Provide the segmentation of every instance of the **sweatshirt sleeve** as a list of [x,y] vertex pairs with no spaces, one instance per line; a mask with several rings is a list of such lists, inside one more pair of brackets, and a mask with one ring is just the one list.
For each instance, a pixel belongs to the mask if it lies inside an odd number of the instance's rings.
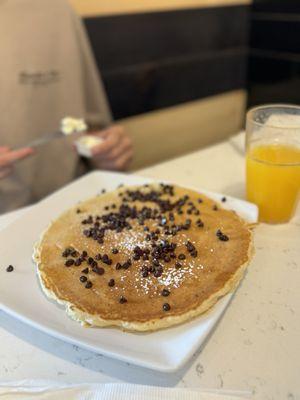
[[105,127],[109,125],[112,120],[112,116],[105,90],[103,83],[100,76],[100,72],[98,71],[93,53],[82,21],[78,15],[72,10],[73,17],[81,64],[82,76],[82,89],[84,94],[86,115],[86,121],[90,126]]

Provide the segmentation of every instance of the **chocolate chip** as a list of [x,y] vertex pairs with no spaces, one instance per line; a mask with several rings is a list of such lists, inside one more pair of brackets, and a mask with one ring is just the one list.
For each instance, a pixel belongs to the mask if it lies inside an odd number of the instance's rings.
[[65,262],[65,266],[67,266],[68,267],[73,265],[74,264],[74,260],[73,259],[69,259]]
[[75,260],[74,265],[76,266],[80,266],[82,262],[83,261],[79,258]]
[[90,289],[93,285],[91,281],[87,281],[86,285],[85,283],[85,288],[89,289],[89,287]]
[[168,303],[164,303],[163,306],[163,310],[165,311],[169,311],[171,307],[170,306]]
[[229,239],[229,238],[225,233],[224,235],[220,229],[218,231],[217,229],[216,236],[220,239],[218,240],[224,241],[228,241]]
[[202,220],[200,219],[199,218],[196,222],[197,226],[202,228],[203,226],[204,228],[204,224]]
[[86,251],[82,251],[82,257],[87,257],[88,253]]
[[68,257],[70,255],[71,251],[70,249],[66,249],[62,252],[62,256],[64,257]]
[[177,245],[176,243],[171,243],[170,245],[170,249],[173,251],[176,249]]
[[198,254],[198,253],[196,249],[192,251],[191,250],[190,254],[192,257],[196,258]]
[[219,240],[224,241],[228,241],[229,239],[229,237],[227,235],[223,234],[219,236]]
[[111,265],[112,264],[112,260],[109,258],[107,254],[104,254],[102,257],[102,262],[108,265]]
[[15,268],[11,265],[9,265],[6,269],[7,272],[12,272],[14,269]]
[[71,253],[72,258],[73,257],[76,257],[80,254],[75,250],[74,249]]
[[182,264],[178,262],[175,263],[175,268],[178,269],[182,267]]
[[149,273],[148,270],[144,270],[142,273],[142,275],[144,278],[148,277]]
[[182,253],[178,255],[178,259],[183,260],[187,257]]
[[187,248],[188,251],[191,252],[195,250],[195,246],[189,241],[188,240],[185,244]]
[[127,301],[127,299],[123,296],[122,295],[119,299],[119,303],[122,304],[126,303]]
[[123,263],[122,268],[124,269],[128,269],[131,265],[132,264],[127,261]]
[[198,203],[203,203],[203,201],[200,197],[198,200]]
[[167,289],[163,289],[161,293],[162,296],[166,297],[170,295],[170,291]]
[[89,257],[87,261],[90,266],[94,261],[95,260],[91,257]]
[[81,213],[81,211],[82,210],[78,209],[76,211],[77,214]]
[[113,248],[115,249],[112,249],[112,253],[114,254],[118,254],[118,252],[119,252],[117,248]]
[[86,268],[81,271],[81,272],[85,274],[88,274],[89,270],[90,269]]
[[228,199],[224,196],[225,197],[222,197],[221,201],[224,202],[228,201],[226,200]]
[[115,284],[115,280],[114,279],[110,279],[108,283],[109,288],[110,287],[113,287]]
[[118,262],[116,265],[116,270],[120,270],[122,267],[122,265]]
[[217,205],[214,205],[213,208],[214,211],[217,211],[218,209]]
[[157,278],[161,276],[163,272],[162,268],[156,268],[154,271],[153,276]]
[[135,249],[134,247],[133,252],[141,256],[143,254],[143,250],[139,247],[141,246],[135,246]]
[[104,268],[96,266],[92,268],[92,271],[99,275],[103,275],[105,272]]
[[101,254],[100,253],[96,255],[95,258],[96,260],[100,261],[102,258]]
[[80,278],[79,278],[81,282],[86,282],[87,281],[87,277],[85,276],[80,276]]

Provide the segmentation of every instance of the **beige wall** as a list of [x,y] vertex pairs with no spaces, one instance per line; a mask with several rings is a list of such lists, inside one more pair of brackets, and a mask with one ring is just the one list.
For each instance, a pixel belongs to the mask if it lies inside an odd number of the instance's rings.
[[219,95],[148,113],[128,118],[118,121],[124,125],[132,138],[135,150],[135,157],[132,165],[132,169],[137,169],[192,151],[223,139],[237,132],[243,126],[246,100],[246,92],[243,90],[239,90]]
[[182,9],[204,7],[250,4],[252,0],[69,0],[79,14],[83,16],[108,15],[127,13],[134,13],[156,11],[160,11],[176,9]]

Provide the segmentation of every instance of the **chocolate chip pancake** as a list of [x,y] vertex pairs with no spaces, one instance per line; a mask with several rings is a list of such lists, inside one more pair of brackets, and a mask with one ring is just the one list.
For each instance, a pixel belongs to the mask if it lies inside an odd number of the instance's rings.
[[233,212],[223,209],[221,205],[197,192],[177,186],[161,184],[130,187],[122,187],[110,193],[105,193],[86,201],[64,213],[50,225],[36,246],[34,255],[42,287],[47,296],[65,305],[67,313],[74,319],[88,326],[115,326],[134,331],[146,331],[164,328],[186,321],[208,310],[216,301],[234,288],[240,280],[251,256],[252,250],[252,235],[250,226]]

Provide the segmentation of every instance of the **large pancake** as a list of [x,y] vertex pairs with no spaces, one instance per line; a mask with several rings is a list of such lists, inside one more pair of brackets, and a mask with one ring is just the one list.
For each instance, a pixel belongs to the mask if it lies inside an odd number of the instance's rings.
[[36,262],[42,287],[47,296],[65,305],[67,313],[74,319],[88,326],[117,326],[127,330],[148,331],[167,327],[183,322],[208,310],[219,298],[235,288],[240,280],[252,254],[252,233],[249,225],[232,211],[225,210],[216,202],[197,192],[176,186],[160,185],[122,187],[115,191],[103,194],[86,201],[64,213],[50,225],[35,248],[34,258]]

